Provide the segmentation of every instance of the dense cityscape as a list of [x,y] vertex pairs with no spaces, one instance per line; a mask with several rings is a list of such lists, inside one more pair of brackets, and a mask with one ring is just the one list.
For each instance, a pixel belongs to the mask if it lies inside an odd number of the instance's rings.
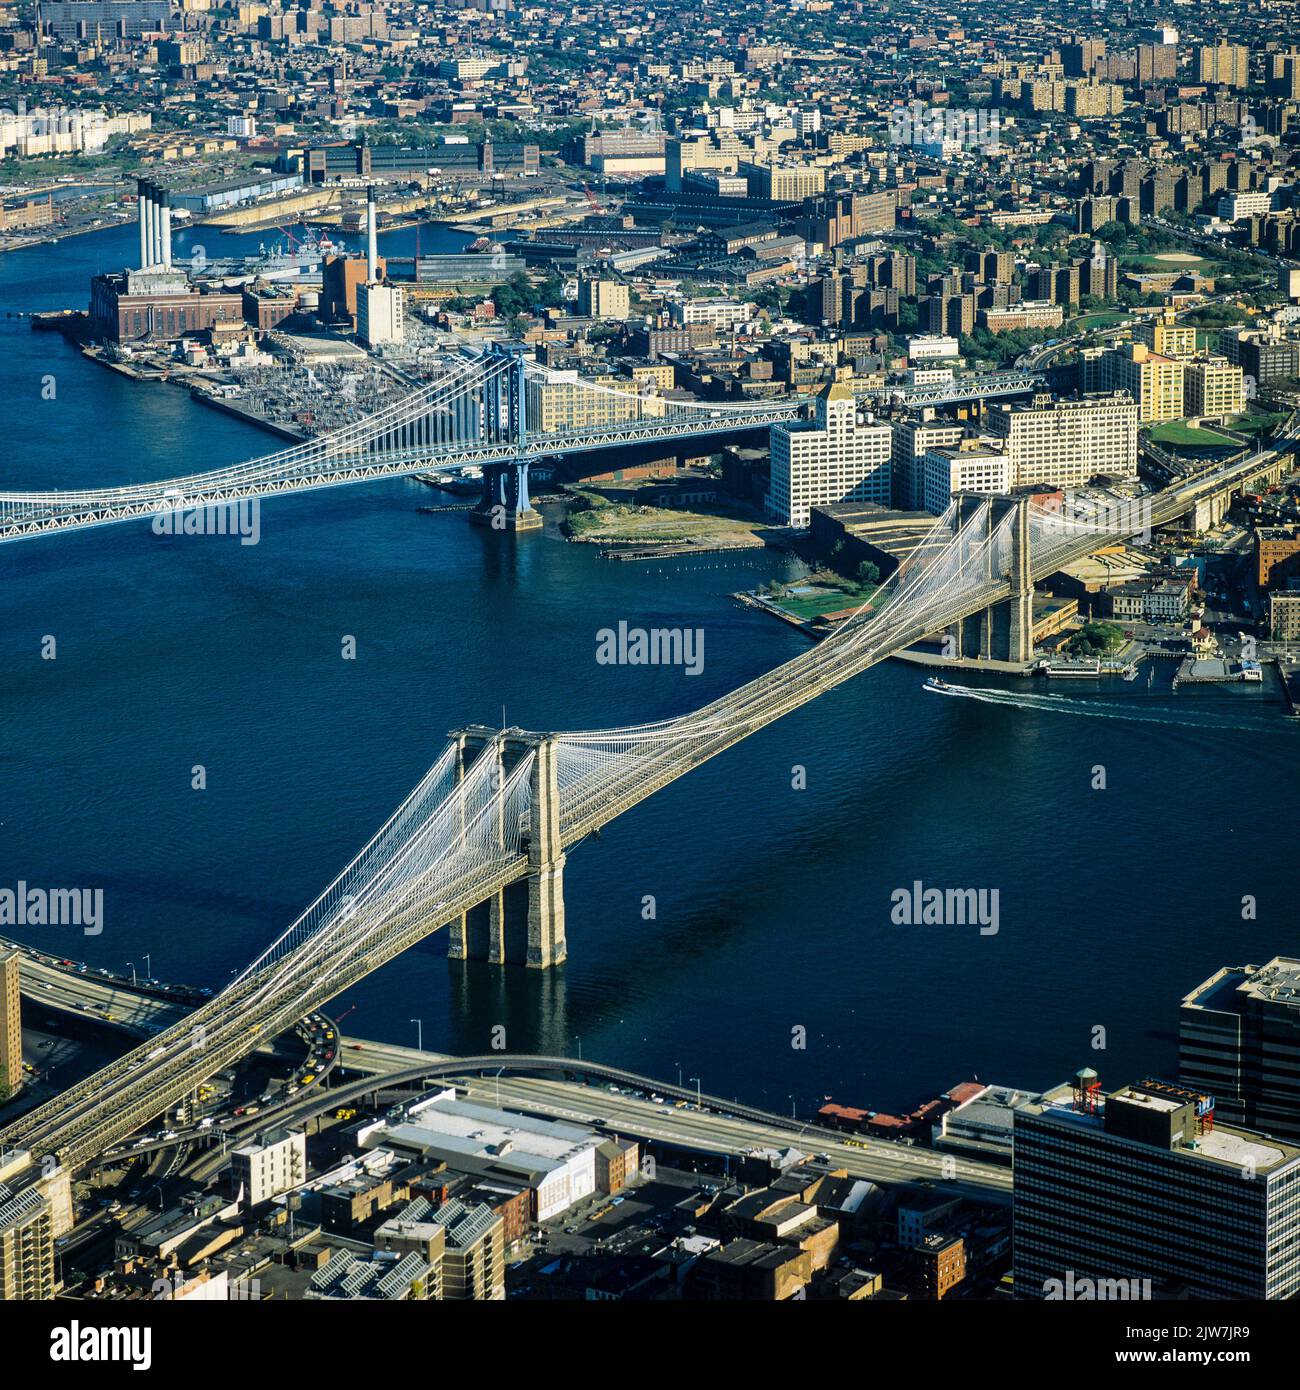
[[[1265,1304],[1300,1296],[1300,968],[1287,849],[1300,687],[1300,43],[1295,4],[835,3],[654,5],[377,0],[39,0],[0,11],[0,373],[17,418],[0,488],[6,724],[0,892],[0,1300],[50,1303],[50,1359],[148,1363],[154,1301],[892,1301],[948,1318],[1041,1302],[1122,1303],[1090,1354],[1193,1364],[1257,1359]],[[1205,1301],[1259,1306],[1203,1319]]]

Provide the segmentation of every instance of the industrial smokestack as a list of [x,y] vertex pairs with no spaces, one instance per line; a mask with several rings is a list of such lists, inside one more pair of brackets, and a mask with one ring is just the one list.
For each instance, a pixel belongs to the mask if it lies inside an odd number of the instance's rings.
[[160,225],[159,229],[160,255],[161,265],[170,270],[172,263],[171,224],[171,212],[170,191],[163,188],[160,192]]
[[143,190],[144,204],[145,239],[144,253],[142,259],[142,268],[147,269],[153,266],[156,240],[156,220],[157,214],[154,185],[146,180]]
[[377,217],[373,186],[369,186],[367,192],[367,283],[377,282]]
[[139,239],[139,253],[140,269],[146,269],[148,261],[147,184],[145,180],[139,179],[137,183]]

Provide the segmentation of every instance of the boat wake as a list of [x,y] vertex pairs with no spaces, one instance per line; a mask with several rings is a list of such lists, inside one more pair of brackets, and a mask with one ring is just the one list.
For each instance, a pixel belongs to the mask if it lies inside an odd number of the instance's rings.
[[1271,705],[1256,721],[1249,721],[1211,710],[1198,710],[1193,718],[1154,703],[1149,698],[1120,702],[1058,694],[1034,694],[986,689],[928,680],[923,688],[933,692],[983,703],[1035,712],[1059,714],[1188,728],[1256,732],[1263,730],[1282,732],[1290,728],[1290,722],[1282,720]]

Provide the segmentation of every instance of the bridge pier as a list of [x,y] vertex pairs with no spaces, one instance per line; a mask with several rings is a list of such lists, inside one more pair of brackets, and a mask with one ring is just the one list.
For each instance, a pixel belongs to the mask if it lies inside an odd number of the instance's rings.
[[471,523],[499,531],[519,532],[540,529],[544,523],[543,517],[531,504],[529,493],[529,460],[522,459],[483,465],[483,495],[479,503],[468,513]]

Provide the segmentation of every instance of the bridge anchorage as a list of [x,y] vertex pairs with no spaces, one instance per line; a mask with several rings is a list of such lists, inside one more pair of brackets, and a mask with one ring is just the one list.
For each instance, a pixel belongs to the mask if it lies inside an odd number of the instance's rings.
[[[491,799],[489,830],[496,846],[504,850],[508,844],[507,817],[516,817],[517,848],[526,854],[526,872],[495,889],[485,901],[461,912],[449,922],[448,960],[485,960],[495,965],[519,964],[542,970],[561,964],[567,956],[563,878],[564,861],[555,739],[514,728],[499,730],[472,724],[448,734],[455,748],[454,786],[463,788],[470,768],[488,768],[486,786]],[[511,773],[526,763],[526,795],[512,807],[507,794]],[[462,795],[459,802],[463,826],[467,799]]]

